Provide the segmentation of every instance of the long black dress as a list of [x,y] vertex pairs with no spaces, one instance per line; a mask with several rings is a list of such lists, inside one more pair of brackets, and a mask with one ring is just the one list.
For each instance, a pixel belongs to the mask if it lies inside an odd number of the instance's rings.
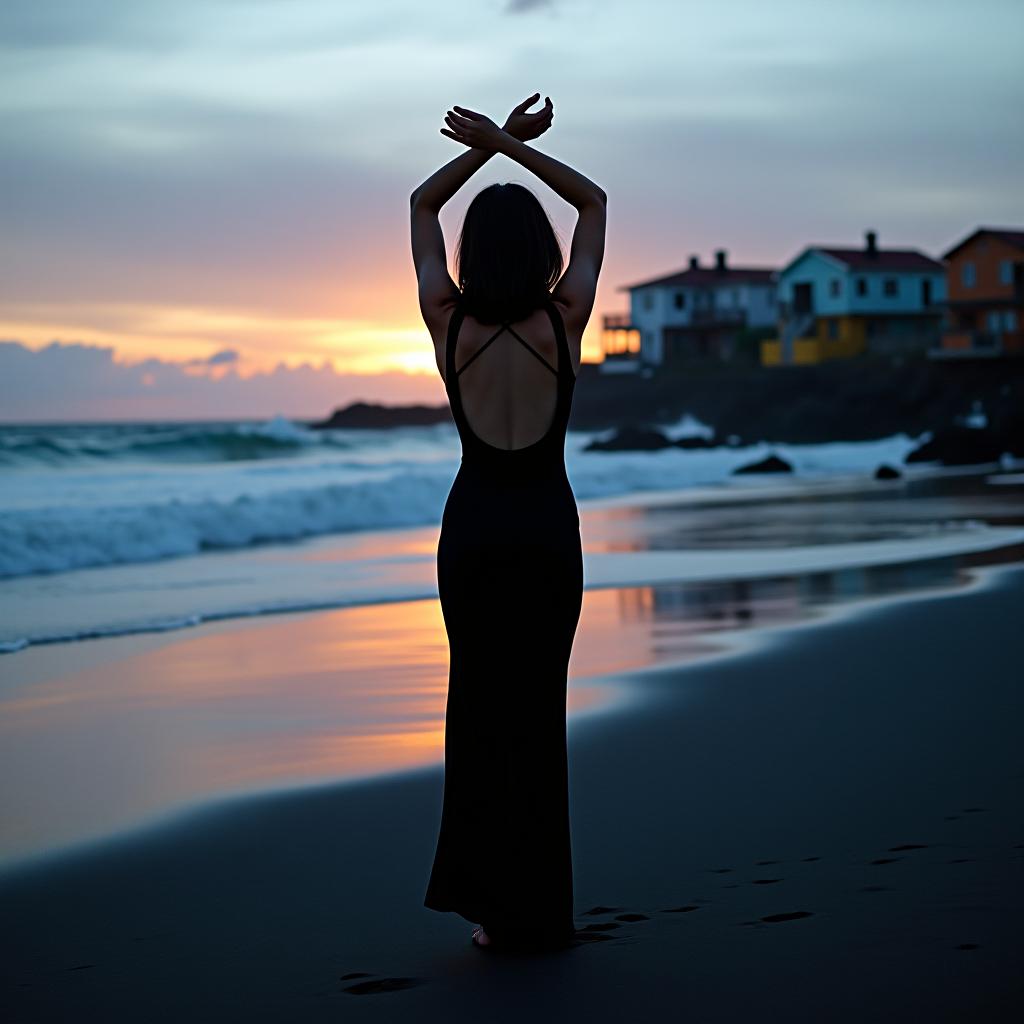
[[[578,509],[565,469],[564,445],[575,382],[563,321],[550,299],[544,303],[558,344],[555,367],[506,323],[456,371],[456,346],[465,311],[458,305],[451,316],[446,345],[446,389],[463,448],[462,461],[445,506],[437,554],[439,595],[449,643],[450,663],[445,732],[445,775],[443,808],[436,852],[424,903],[429,909],[454,912],[483,926],[495,945],[559,946],[571,941],[574,929],[566,738],[567,667],[582,605],[583,565]],[[478,437],[468,425],[460,393],[459,375],[507,330],[554,373],[557,393],[553,422],[538,442],[516,449],[497,448]]]

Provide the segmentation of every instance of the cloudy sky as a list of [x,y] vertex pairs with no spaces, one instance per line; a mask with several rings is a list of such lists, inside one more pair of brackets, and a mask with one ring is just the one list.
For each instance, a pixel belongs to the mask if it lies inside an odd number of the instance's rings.
[[[407,236],[407,198],[415,184],[461,149],[438,132],[453,103],[482,109],[498,120],[533,90],[552,95],[556,122],[537,145],[594,177],[610,195],[608,255],[584,358],[599,358],[599,313],[625,309],[622,283],[677,270],[690,254],[726,248],[732,262],[780,266],[808,243],[859,244],[866,227],[878,230],[880,245],[915,246],[937,256],[975,226],[1024,224],[1021,42],[1024,6],[1019,0],[773,0],[629,0],[482,0],[425,4],[410,0],[2,0],[0,27],[0,420],[288,414],[313,417],[350,400],[443,402],[431,346],[418,316]],[[574,216],[564,203],[506,158],[496,158],[447,209],[442,221],[451,240],[471,194],[493,180],[531,183],[567,238]]]

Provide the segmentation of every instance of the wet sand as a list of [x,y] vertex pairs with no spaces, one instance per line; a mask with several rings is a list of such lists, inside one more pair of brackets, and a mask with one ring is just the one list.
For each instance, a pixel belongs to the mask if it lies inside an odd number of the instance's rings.
[[848,614],[780,630],[737,653],[623,679],[638,697],[611,714],[581,717],[569,734],[578,943],[557,955],[501,957],[471,947],[467,922],[421,907],[441,801],[442,771],[436,766],[368,782],[334,784],[225,802],[150,830],[0,876],[3,917],[3,1020],[19,1021],[575,1020],[998,1021],[1019,1019],[1024,1003],[1019,965],[1024,822],[1019,631],[1024,600],[1024,567],[979,574],[974,586],[883,601]]

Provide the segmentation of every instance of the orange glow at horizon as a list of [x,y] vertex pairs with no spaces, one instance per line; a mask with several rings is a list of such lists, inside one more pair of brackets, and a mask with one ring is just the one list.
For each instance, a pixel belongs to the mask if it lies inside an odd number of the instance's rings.
[[[65,304],[6,304],[0,323],[0,337],[17,341],[36,351],[55,342],[112,348],[114,361],[129,366],[152,358],[178,363],[203,360],[223,349],[235,349],[240,357],[228,366],[201,368],[188,367],[185,371],[216,377],[232,369],[242,377],[269,372],[281,365],[290,368],[306,365],[332,367],[337,373],[357,375],[396,372],[412,375],[437,376],[433,345],[427,330],[420,320],[405,318],[384,321],[371,318],[352,319],[268,313],[263,311],[122,303],[73,303]],[[601,359],[600,343],[591,345],[585,337],[583,360],[594,361]]]

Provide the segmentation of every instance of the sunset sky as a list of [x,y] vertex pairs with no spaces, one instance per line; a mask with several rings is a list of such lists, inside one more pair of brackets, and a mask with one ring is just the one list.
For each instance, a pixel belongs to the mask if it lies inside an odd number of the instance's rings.
[[[536,145],[594,177],[610,195],[608,254],[584,358],[599,358],[599,314],[626,309],[622,283],[679,269],[690,255],[726,248],[732,262],[779,266],[809,243],[860,244],[865,228],[878,230],[880,245],[914,246],[937,256],[975,226],[1023,224],[1024,5],[1017,0],[861,0],[857,2],[632,0],[480,0],[476,3],[308,0],[3,0],[0,20],[0,420],[320,415],[351,400],[441,402],[445,398],[416,302],[406,225],[411,188],[462,148],[438,132],[453,103],[481,109],[500,122],[511,106],[536,89],[554,99],[555,125]],[[442,218],[450,242],[469,198],[491,180],[519,180],[534,186],[566,239],[575,220],[570,208],[516,165],[499,156],[469,185]]]

